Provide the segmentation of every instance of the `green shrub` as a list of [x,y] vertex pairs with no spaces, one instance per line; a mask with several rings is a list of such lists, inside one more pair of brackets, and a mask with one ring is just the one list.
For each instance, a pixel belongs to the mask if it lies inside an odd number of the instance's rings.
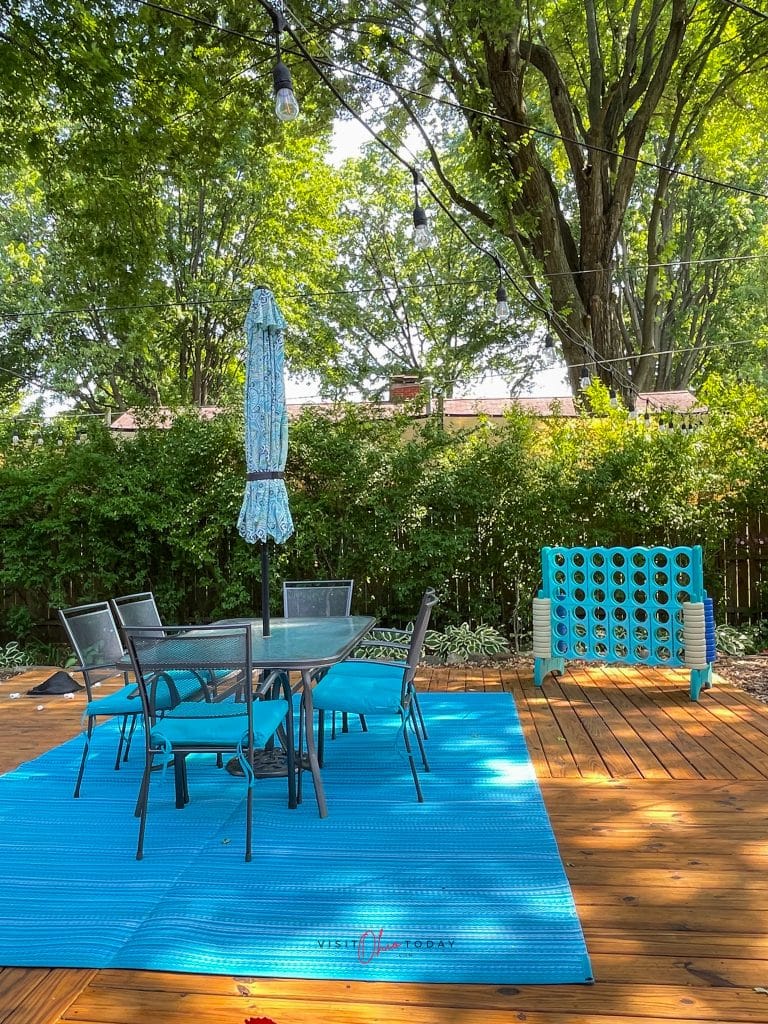
[[[515,411],[501,425],[448,433],[435,422],[418,425],[400,418],[370,419],[356,406],[331,415],[309,410],[291,424],[286,478],[296,533],[282,547],[270,543],[271,609],[278,613],[282,579],[354,578],[353,612],[375,614],[380,622],[402,627],[413,618],[425,588],[433,585],[440,597],[431,622],[436,630],[489,623],[517,647],[530,627],[531,601],[540,585],[540,548],[554,544],[703,544],[707,590],[720,602],[725,577],[721,557],[738,524],[768,508],[767,396],[712,380],[704,399],[712,406],[708,421],[695,431],[659,433],[610,410],[592,418],[539,420]],[[202,423],[196,415],[180,416],[169,430],[146,428],[129,440],[118,439],[101,424],[90,425],[87,444],[12,446],[9,433],[0,431],[0,583],[6,604],[0,606],[0,641],[17,640],[26,649],[62,641],[55,612],[58,607],[145,589],[153,589],[165,620],[181,622],[260,613],[260,550],[241,540],[235,527],[244,489],[243,431],[240,414],[226,414]]]
[[715,627],[715,635],[717,651],[723,654],[734,656],[746,656],[758,653],[766,647],[766,638],[764,630],[759,626],[750,626],[736,627],[723,624]]

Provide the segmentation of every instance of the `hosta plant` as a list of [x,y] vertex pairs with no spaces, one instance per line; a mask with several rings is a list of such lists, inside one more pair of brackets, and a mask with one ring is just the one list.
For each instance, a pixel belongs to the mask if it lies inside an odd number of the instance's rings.
[[16,641],[10,641],[4,647],[0,647],[0,668],[14,668],[23,666],[29,664],[29,660],[26,654],[20,650]]
[[508,653],[509,649],[506,638],[492,626],[482,624],[473,629],[465,622],[457,626],[447,626],[443,632],[428,630],[424,642],[427,653],[440,657],[450,657],[461,660],[467,660],[471,654],[485,657]]

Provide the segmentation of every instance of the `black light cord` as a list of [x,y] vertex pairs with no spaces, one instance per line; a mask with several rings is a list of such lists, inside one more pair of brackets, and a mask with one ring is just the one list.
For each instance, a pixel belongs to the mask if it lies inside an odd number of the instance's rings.
[[[328,57],[323,57],[322,64],[370,82],[374,82],[416,98],[424,99],[432,103],[522,129],[543,137],[572,144],[587,150],[596,152],[681,177],[760,198],[768,199],[768,193],[658,163],[638,157],[631,157],[613,150],[566,136],[442,97],[438,97],[404,86],[397,86],[372,72],[342,65]],[[266,41],[250,34],[222,26],[152,0],[135,0],[140,4],[172,15],[200,26],[216,30],[262,46],[268,45]],[[282,52],[305,58],[312,66],[319,75],[319,61],[311,56],[294,32],[287,25],[286,30],[297,47],[296,51],[284,47]],[[373,132],[364,120],[346,102],[327,78],[322,78],[348,112],[369,131]],[[257,0],[267,11],[272,5],[265,0]],[[733,6],[747,7],[732,0],[723,0]]]

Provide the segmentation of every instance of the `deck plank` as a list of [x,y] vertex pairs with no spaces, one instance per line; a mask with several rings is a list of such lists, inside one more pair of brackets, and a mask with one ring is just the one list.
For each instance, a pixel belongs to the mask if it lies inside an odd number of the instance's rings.
[[[686,672],[573,665],[560,680],[546,679],[543,690],[535,687],[527,665],[501,668],[425,669],[424,683],[431,692],[508,691],[514,698],[581,918],[597,981],[594,985],[537,987],[408,985],[220,977],[135,971],[6,968],[0,971],[0,1024],[140,1024],[156,1020],[168,1024],[228,1024],[254,1016],[269,1016],[278,1024],[315,1024],[319,1019],[349,1024],[504,1024],[515,1019],[531,1024],[689,1024],[694,1021],[728,1024],[768,1021],[768,996],[753,990],[768,983],[768,707],[720,680],[695,705],[689,701]],[[0,702],[0,769],[8,769],[79,732],[83,700],[79,694],[71,702],[54,696]],[[3,684],[0,699],[13,689],[24,692],[46,675],[42,673]]]

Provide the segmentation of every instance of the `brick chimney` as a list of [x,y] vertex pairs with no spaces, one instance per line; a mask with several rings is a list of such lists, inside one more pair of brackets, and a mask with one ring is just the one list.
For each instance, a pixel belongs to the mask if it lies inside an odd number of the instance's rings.
[[422,385],[418,376],[403,374],[390,377],[389,394],[391,403],[401,403],[418,397],[422,390]]

